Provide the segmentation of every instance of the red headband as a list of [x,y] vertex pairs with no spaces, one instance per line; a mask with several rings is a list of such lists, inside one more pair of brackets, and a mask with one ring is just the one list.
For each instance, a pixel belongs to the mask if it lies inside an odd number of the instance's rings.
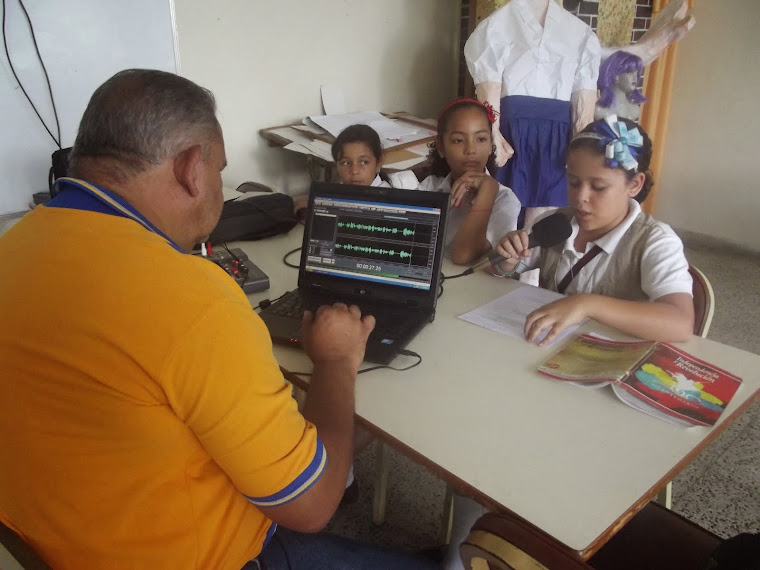
[[486,112],[490,124],[494,124],[495,119],[498,114],[488,102],[482,102],[472,98],[461,98],[453,101],[444,107],[439,114],[437,121],[437,126],[440,133],[440,122],[445,113],[453,107],[466,103],[473,104],[482,107]]

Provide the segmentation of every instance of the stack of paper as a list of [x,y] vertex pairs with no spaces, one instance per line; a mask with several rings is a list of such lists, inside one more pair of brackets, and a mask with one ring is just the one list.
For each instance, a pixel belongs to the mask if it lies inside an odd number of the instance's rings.
[[408,123],[401,123],[387,118],[375,111],[369,111],[336,115],[311,116],[304,119],[304,124],[308,125],[315,124],[321,127],[336,138],[346,127],[355,124],[364,124],[370,126],[377,132],[381,139],[385,139],[397,141],[404,137],[414,135],[420,129]]

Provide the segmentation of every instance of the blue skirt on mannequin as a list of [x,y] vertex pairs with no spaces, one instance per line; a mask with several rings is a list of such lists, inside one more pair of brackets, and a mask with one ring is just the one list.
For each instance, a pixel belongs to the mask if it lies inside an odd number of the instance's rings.
[[524,208],[529,207],[567,206],[566,154],[570,139],[570,102],[526,96],[507,96],[501,99],[500,110],[501,114],[500,129],[507,142],[513,147],[515,154],[497,173],[498,181],[513,190]]

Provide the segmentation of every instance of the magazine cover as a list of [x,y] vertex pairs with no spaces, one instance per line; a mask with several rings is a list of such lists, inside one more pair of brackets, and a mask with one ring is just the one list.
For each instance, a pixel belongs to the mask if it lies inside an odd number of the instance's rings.
[[626,379],[621,381],[620,386],[662,411],[697,425],[714,425],[741,384],[741,379],[723,370],[698,359],[666,343],[657,344],[650,355],[639,364]]
[[607,381],[623,380],[652,347],[654,343],[649,341],[631,342],[618,342],[588,335],[580,335],[541,365],[538,370],[543,374],[561,380],[568,380],[580,383],[597,383]]

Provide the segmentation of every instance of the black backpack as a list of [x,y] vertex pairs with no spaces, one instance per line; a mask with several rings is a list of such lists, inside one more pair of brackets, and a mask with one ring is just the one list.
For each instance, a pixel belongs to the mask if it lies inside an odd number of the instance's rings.
[[291,230],[298,222],[294,215],[294,206],[293,199],[285,194],[275,192],[244,198],[239,198],[225,202],[219,222],[208,238],[212,245],[241,240],[257,240],[285,233]]

